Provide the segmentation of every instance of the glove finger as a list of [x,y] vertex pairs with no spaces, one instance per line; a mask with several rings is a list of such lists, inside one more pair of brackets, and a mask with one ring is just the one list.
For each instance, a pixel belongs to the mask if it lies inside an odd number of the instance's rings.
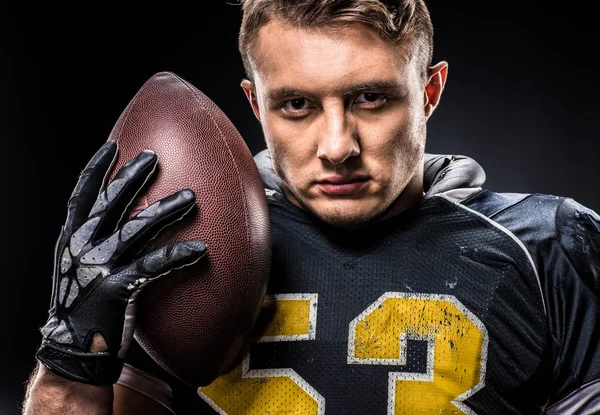
[[145,285],[159,277],[168,273],[173,270],[194,264],[202,258],[206,252],[206,246],[201,240],[189,240],[171,244],[154,251],[139,259],[120,273],[125,277],[123,282],[127,284],[127,290],[133,291],[127,302],[123,329],[122,342],[118,354],[119,357],[124,357],[133,339],[133,333],[135,328],[136,316],[136,303],[137,297]]
[[193,191],[187,189],[175,193],[155,203],[124,224],[122,228],[114,233],[107,239],[84,254],[79,260],[81,264],[90,265],[101,265],[109,263],[115,264],[122,256],[129,257],[138,252],[165,227],[174,222],[179,220],[194,207],[195,195]]
[[116,155],[119,147],[115,141],[108,141],[97,151],[87,164],[80,175],[77,183],[69,199],[67,217],[64,228],[67,233],[70,233],[81,226],[87,220],[89,212],[97,198],[104,181],[111,167],[116,159]]
[[117,227],[127,208],[152,174],[157,164],[157,155],[149,149],[141,152],[138,156],[121,167],[110,184],[102,191],[96,200],[89,213],[89,218],[96,221],[95,228],[91,234],[91,239],[101,239],[106,237],[113,233]]
[[195,206],[196,196],[194,192],[190,189],[184,189],[160,200],[137,214],[136,216],[124,224],[120,232],[120,240],[122,243],[120,250],[117,254],[119,257],[130,258],[141,251],[147,244],[151,240],[164,228],[182,219]]
[[144,284],[176,269],[191,265],[200,260],[206,253],[207,248],[204,242],[200,240],[187,240],[172,243],[155,250],[145,255],[137,260],[120,273],[124,276],[124,282],[128,285],[128,289],[133,290],[138,289]]

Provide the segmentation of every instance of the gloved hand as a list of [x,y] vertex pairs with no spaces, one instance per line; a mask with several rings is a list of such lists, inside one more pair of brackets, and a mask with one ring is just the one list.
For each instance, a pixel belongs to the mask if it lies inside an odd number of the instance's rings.
[[[56,244],[52,295],[48,321],[42,329],[43,340],[36,356],[50,370],[68,379],[95,385],[113,384],[117,380],[122,368],[124,355],[133,337],[135,314],[135,299],[146,284],[170,271],[196,262],[205,254],[206,246],[202,241],[195,240],[176,242],[140,257],[135,256],[163,227],[182,218],[195,204],[195,194],[190,190],[182,190],[155,203],[118,227],[125,211],[157,166],[157,154],[146,150],[121,168],[111,183],[99,194],[105,178],[117,154],[117,142],[109,141],[95,154],[82,173],[69,201],[67,218]],[[95,333],[102,334],[108,349],[103,352],[89,352]]]

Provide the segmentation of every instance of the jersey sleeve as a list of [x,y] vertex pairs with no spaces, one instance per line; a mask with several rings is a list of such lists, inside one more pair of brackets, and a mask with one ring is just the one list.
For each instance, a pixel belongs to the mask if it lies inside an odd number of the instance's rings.
[[600,218],[597,213],[570,199],[564,199],[556,211],[556,229],[555,237],[549,241],[547,247],[540,247],[549,251],[543,265],[546,282],[545,292],[548,309],[548,320],[554,343],[554,375],[552,390],[547,412],[552,414],[556,413],[583,414],[600,412]]
[[600,413],[600,216],[592,210],[571,199],[539,194],[515,194],[483,191],[469,199],[466,204],[471,208],[491,218],[515,235],[524,245],[530,254],[538,272],[546,311],[546,318],[549,335],[547,351],[545,358],[548,377],[542,387],[547,391],[548,402],[545,409],[547,414],[583,414]]
[[164,370],[147,354],[137,341],[133,341],[125,357],[125,365],[117,384],[134,390],[155,401],[170,411],[179,415],[195,415],[200,413],[199,407],[200,403],[196,388],[187,385]]
[[116,384],[126,387],[144,395],[148,398],[158,403],[172,413],[175,414],[172,389],[169,384],[154,376],[126,363]]

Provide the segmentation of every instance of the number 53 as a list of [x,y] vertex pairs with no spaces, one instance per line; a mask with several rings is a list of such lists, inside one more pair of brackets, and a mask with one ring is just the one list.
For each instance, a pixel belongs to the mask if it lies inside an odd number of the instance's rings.
[[[452,295],[414,294],[387,292],[349,323],[348,364],[370,364],[396,366],[406,366],[408,340],[427,341],[427,367],[424,374],[390,370],[388,377],[388,414],[434,414],[455,413],[475,414],[462,401],[484,387],[488,340],[487,330],[480,320]],[[325,414],[325,399],[292,369],[249,369],[249,355],[239,367],[218,379],[210,385],[199,389],[199,395],[220,414]],[[265,307],[275,307],[273,317],[259,341],[291,341],[314,340],[316,335],[317,294],[281,294],[269,297]]]

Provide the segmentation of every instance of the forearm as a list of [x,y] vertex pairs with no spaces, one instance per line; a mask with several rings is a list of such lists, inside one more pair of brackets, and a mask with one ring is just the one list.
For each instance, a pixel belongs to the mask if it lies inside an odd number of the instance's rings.
[[108,415],[112,414],[113,398],[113,385],[103,386],[94,386],[68,380],[55,374],[40,364],[32,376],[27,392],[23,411],[23,415],[67,415],[71,414]]

